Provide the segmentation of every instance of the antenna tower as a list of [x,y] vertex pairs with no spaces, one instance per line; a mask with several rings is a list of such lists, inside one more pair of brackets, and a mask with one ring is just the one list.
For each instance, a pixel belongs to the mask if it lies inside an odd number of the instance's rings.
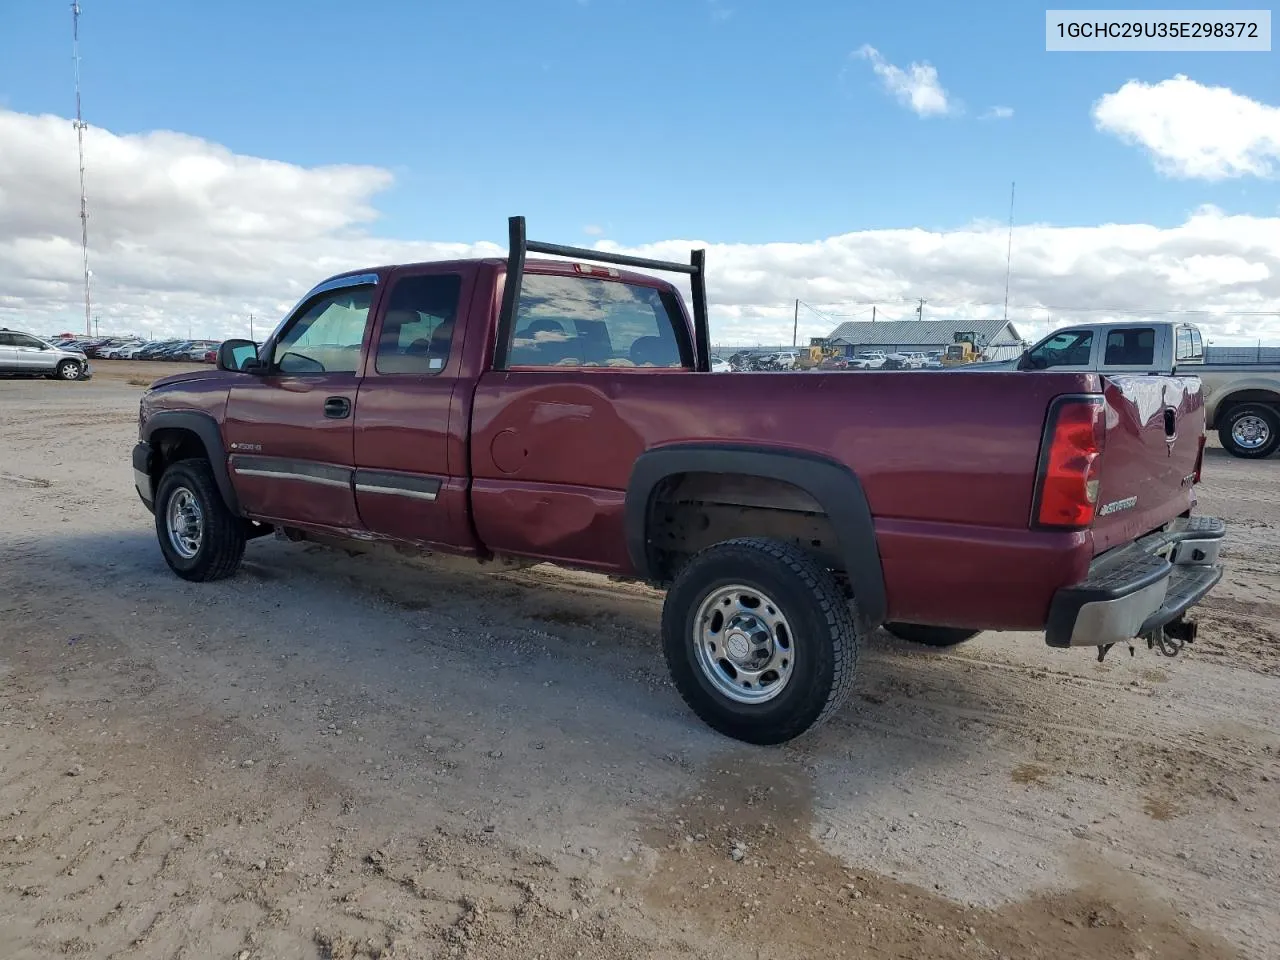
[[1004,303],[1004,321],[1008,323],[1008,308],[1011,268],[1011,256],[1015,190],[1017,182],[1011,182],[1010,208],[1009,212],[1006,279]]
[[82,227],[82,253],[84,277],[85,334],[92,337],[91,304],[91,294],[90,290],[91,272],[89,268],[87,227],[88,223],[87,201],[85,183],[84,141],[83,134],[85,125],[82,119],[80,81],[80,61],[78,35],[78,27],[80,12],[79,3],[73,0],[71,7],[73,18],[73,58],[75,70],[75,87],[76,117],[74,124],[77,132],[80,185],[80,216]]

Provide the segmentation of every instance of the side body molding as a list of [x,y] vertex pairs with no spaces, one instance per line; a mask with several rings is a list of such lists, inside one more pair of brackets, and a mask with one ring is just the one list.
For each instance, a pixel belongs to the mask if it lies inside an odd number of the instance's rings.
[[680,473],[716,473],[754,476],[786,482],[810,494],[823,508],[835,530],[864,626],[877,627],[887,618],[886,592],[872,514],[864,492],[855,474],[844,466],[825,457],[804,452],[722,444],[678,444],[647,451],[636,460],[626,494],[625,511],[628,555],[640,578],[652,581],[655,573],[646,530],[655,489],[666,478]]
[[203,444],[221,495],[231,512],[237,516],[242,516],[240,505],[229,474],[226,452],[219,427],[214,418],[206,414],[187,411],[160,411],[151,415],[147,420],[142,440],[149,443],[156,432],[162,430],[183,430],[195,434]]

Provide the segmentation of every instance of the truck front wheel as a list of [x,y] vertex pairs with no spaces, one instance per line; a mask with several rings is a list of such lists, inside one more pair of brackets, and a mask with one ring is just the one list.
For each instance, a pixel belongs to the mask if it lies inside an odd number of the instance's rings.
[[968,640],[977,635],[981,631],[956,628],[924,625],[896,622],[890,622],[883,625],[886,631],[897,638],[911,642],[939,648],[951,647]]
[[860,638],[849,601],[831,573],[806,552],[781,540],[747,538],[727,541],[708,548],[689,560],[668,592],[663,611],[664,652],[676,687],[690,708],[712,728],[735,739],[759,745],[784,743],[828,718],[846,698],[852,686]]
[[1228,452],[1237,457],[1249,459],[1262,459],[1271,455],[1280,443],[1280,417],[1275,408],[1263,404],[1247,403],[1234,406],[1228,411],[1218,430],[1220,442]]
[[154,514],[159,544],[166,563],[180,578],[197,582],[209,581],[225,578],[236,572],[243,556],[246,542],[245,526],[226,506],[219,492],[209,463],[202,459],[186,459],[175,462],[164,471],[157,489]]

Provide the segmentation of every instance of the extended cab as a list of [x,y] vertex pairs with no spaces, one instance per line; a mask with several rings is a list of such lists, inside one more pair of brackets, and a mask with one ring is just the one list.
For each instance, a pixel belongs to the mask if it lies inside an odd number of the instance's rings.
[[1015,360],[973,365],[970,370],[1014,369],[1095,372],[1106,375],[1141,374],[1192,376],[1201,379],[1207,429],[1216,429],[1222,446],[1234,456],[1251,459],[1267,458],[1280,448],[1280,365],[1259,363],[1222,364],[1205,362],[1203,335],[1197,326],[1188,322],[1136,321],[1075,325],[1055,330]]
[[[851,688],[859,645],[876,627],[934,646],[950,646],[986,629],[1043,631],[1052,646],[1108,646],[1141,637],[1169,653],[1195,633],[1183,614],[1219,581],[1223,523],[1193,515],[1203,442],[1203,409],[1197,381],[1158,377],[1102,378],[1093,372],[995,373],[968,376],[711,373],[702,250],[685,265],[527,241],[522,218],[512,218],[509,258],[384,266],[334,276],[308,292],[264,343],[226,341],[215,368],[163,378],[143,394],[133,466],[138,493],[153,514],[161,552],[175,574],[197,582],[233,575],[250,539],[262,534],[456,554],[483,561],[552,562],[664,587],[663,648],[678,690],[700,718],[730,736],[757,743],[784,742],[829,715]],[[692,291],[692,318],[674,286],[651,271],[687,273]],[[527,251],[570,258],[528,260]]]

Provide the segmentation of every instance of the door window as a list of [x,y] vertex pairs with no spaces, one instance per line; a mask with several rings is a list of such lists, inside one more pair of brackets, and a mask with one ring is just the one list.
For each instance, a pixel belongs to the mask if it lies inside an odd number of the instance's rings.
[[1029,352],[1030,365],[1034,369],[1046,369],[1058,366],[1084,366],[1089,363],[1093,337],[1092,330],[1073,330],[1056,334]]
[[374,290],[373,286],[340,289],[324,294],[311,303],[286,330],[274,347],[273,368],[281,373],[296,375],[335,373],[356,373],[359,369],[362,342]]
[[657,367],[678,368],[691,366],[691,360],[675,333],[681,314],[673,296],[651,287],[617,281],[562,275],[524,274],[508,355],[509,366]]
[[1154,362],[1155,332],[1153,328],[1126,328],[1108,330],[1104,363],[1108,366],[1151,366]]
[[444,368],[450,353],[463,278],[458,273],[403,277],[391,289],[383,316],[374,366],[379,374],[402,374],[435,375]]

